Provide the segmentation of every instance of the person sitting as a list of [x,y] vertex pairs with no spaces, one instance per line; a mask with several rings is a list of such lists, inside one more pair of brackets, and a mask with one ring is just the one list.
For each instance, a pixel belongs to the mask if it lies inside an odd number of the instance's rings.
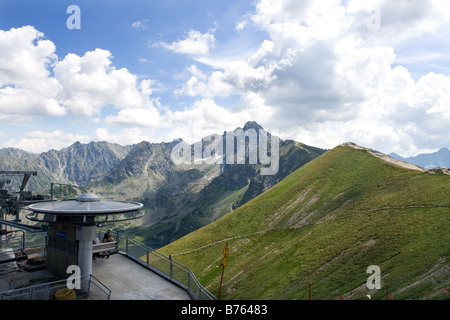
[[102,242],[104,243],[108,239],[111,234],[112,236],[111,230],[106,230],[108,231],[104,234]]
[[[103,239],[103,243],[114,242],[114,239],[111,231],[109,229],[106,234],[105,234]],[[109,259],[110,251],[106,251],[104,255]]]

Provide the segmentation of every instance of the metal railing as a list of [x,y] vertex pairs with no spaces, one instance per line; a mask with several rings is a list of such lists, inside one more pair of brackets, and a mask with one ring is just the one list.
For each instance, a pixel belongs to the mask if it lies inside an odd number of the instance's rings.
[[23,251],[26,249],[30,249],[42,247],[46,248],[47,244],[47,233],[43,232],[33,233],[26,233],[21,230],[14,231],[22,234],[18,235],[8,235],[2,238],[2,241],[0,241],[0,248],[4,247],[9,249],[8,251],[0,252],[0,261],[6,260],[9,255],[13,252]]
[[172,259],[170,255],[167,256],[133,239],[126,235],[116,232],[116,240],[119,245],[119,252],[125,255],[175,284],[185,289],[191,298],[195,300],[216,300],[217,298],[201,285],[190,268]]
[[10,235],[3,237],[0,243],[0,247],[2,244],[15,250],[21,250],[39,247],[46,246],[47,242],[47,233],[45,232],[27,233],[22,230],[14,230],[22,235]]
[[[67,279],[55,281],[17,289],[1,292],[0,293],[0,300],[49,300],[58,299],[56,294],[59,290],[67,288]],[[71,298],[78,300],[84,299],[105,300],[110,300],[111,292],[105,285],[92,275],[80,276],[80,280],[80,289],[73,289],[75,295]]]

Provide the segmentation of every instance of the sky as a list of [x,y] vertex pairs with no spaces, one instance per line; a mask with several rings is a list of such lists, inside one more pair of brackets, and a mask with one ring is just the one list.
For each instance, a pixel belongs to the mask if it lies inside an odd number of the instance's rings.
[[450,2],[446,0],[251,0],[167,0],[163,1],[149,0],[58,0],[1,0],[0,5],[0,148],[13,147],[36,153],[67,147],[75,142],[106,141],[127,145],[142,142],[167,142],[179,138],[192,143],[208,135],[243,127],[247,121],[256,121],[268,131],[277,131],[281,139],[291,139],[310,145],[328,149],[345,142],[351,142],[386,153],[395,152],[403,156],[412,156],[450,146]]

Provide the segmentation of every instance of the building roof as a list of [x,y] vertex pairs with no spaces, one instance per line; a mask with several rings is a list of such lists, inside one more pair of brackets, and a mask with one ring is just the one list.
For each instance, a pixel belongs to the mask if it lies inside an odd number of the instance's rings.
[[[55,222],[62,221],[74,223],[92,221],[93,218],[102,217],[95,220],[95,222],[102,222],[99,220],[118,221],[140,218],[143,214],[138,211],[143,207],[143,203],[135,202],[123,201],[101,200],[100,197],[94,194],[89,193],[78,196],[75,200],[62,200],[36,203],[28,206],[28,210],[33,212],[26,217],[32,221],[47,222]],[[125,216],[108,218],[108,216],[116,215],[129,214]]]

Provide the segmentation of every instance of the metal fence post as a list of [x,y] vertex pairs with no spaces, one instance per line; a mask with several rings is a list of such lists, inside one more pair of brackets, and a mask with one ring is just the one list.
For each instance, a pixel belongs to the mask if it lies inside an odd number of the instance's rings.
[[35,300],[35,287],[32,287],[28,290],[29,298],[27,299],[31,300]]
[[26,244],[25,243],[26,239],[25,232],[23,232],[22,237],[22,248],[21,246],[22,251],[25,251],[25,248]]
[[50,298],[50,288],[48,284],[47,283],[44,295],[44,298],[45,300],[49,300]]
[[190,285],[191,273],[189,268],[188,273],[188,277],[187,284],[189,291],[190,289]]
[[44,237],[44,257],[46,260],[48,248],[48,236],[47,233]]
[[89,274],[88,279],[88,283],[87,287],[86,298],[89,297],[90,292],[91,288],[92,274]]
[[173,264],[172,260],[171,255],[169,255],[170,265],[170,278],[172,278],[173,270]]

